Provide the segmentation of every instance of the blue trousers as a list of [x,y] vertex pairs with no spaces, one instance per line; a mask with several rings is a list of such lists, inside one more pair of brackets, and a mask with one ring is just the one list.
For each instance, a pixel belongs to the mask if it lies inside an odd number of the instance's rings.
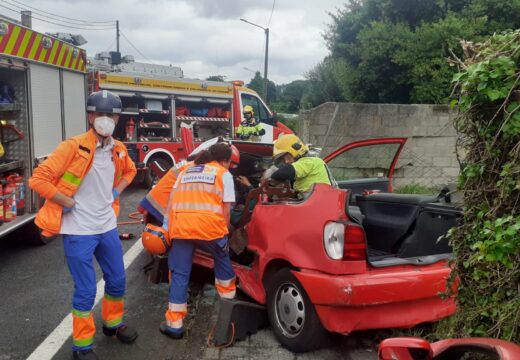
[[118,298],[123,296],[125,292],[125,273],[123,259],[123,251],[117,228],[104,233],[93,235],[63,235],[65,255],[67,260],[67,264],[74,281],[74,291],[72,303],[73,309],[80,311],[90,311],[93,307],[96,294],[96,275],[93,263],[94,255],[97,260],[102,270],[105,283],[105,294]]
[[215,278],[219,280],[227,280],[234,279],[235,275],[229,255],[228,239],[225,237],[214,241],[194,240],[174,240],[170,249],[168,260],[169,268],[171,272],[171,282],[169,294],[169,302],[175,304],[185,304],[187,301],[188,288],[192,266],[192,262],[194,250],[197,247],[212,254],[214,261],[214,266]]

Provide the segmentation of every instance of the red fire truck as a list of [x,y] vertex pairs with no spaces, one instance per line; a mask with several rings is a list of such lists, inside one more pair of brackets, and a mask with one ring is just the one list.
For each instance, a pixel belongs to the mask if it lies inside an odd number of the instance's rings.
[[87,85],[86,78],[86,54],[84,50],[47,34],[40,33],[25,26],[15,20],[0,16],[0,141],[4,151],[0,151],[0,237],[15,231],[23,231],[28,233],[18,237],[38,244],[41,240],[33,219],[42,202],[39,198],[28,189],[27,181],[35,167],[51,153],[62,140],[86,131],[87,125],[85,105]]
[[120,95],[123,103],[123,113],[115,130],[114,137],[124,142],[139,170],[137,181],[144,181],[150,188],[156,179],[148,164],[154,162],[163,168],[168,168],[187,156],[182,144],[180,128],[186,127],[192,130],[195,146],[214,136],[234,137],[235,131],[243,119],[242,110],[245,105],[250,105],[254,108],[255,118],[262,123],[266,132],[261,138],[259,142],[272,143],[281,133],[291,133],[291,130],[275,119],[275,115],[255,91],[247,88],[242,81],[222,82],[188,79],[182,78],[182,71],[174,73],[170,67],[133,62],[131,57],[125,56],[117,66],[100,62],[98,57],[89,62],[89,91],[108,90]]

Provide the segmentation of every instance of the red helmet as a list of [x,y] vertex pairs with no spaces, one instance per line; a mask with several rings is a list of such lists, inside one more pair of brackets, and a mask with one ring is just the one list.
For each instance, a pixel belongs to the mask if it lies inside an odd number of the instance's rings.
[[238,149],[233,145],[232,144],[230,145],[231,151],[232,151],[230,161],[231,159],[231,163],[230,167],[233,168],[237,168],[240,162],[240,153]]
[[161,255],[167,252],[171,245],[171,241],[168,233],[165,229],[160,226],[155,225],[151,224],[147,224],[142,234],[142,242],[145,249],[152,254],[157,255]]

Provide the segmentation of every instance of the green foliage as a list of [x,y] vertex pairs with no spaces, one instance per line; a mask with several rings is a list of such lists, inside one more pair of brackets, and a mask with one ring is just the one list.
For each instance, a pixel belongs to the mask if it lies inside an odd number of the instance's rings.
[[[255,91],[265,100],[264,92],[265,86],[264,77],[261,76],[260,72],[256,71],[254,78],[251,79],[250,83],[245,86]],[[276,101],[277,95],[276,85],[272,81],[268,80],[268,96],[267,103],[272,103],[270,102]]]
[[458,297],[460,306],[458,315],[449,321],[449,326],[444,323],[437,329],[442,336],[490,336],[520,342],[520,306],[520,128],[519,124],[520,112],[520,30],[495,35],[481,43],[463,43],[465,62],[457,60],[460,70],[453,78],[458,99],[451,104],[459,106],[459,115],[455,121],[460,141],[466,154],[459,179],[459,187],[463,189],[465,209],[463,225],[449,232],[456,257],[453,276],[459,279]]
[[[312,107],[326,101],[346,101],[400,103],[446,103],[450,94],[450,82],[457,69],[447,62],[453,48],[457,57],[462,57],[462,50],[458,50],[457,42],[461,39],[479,41],[495,32],[520,27],[520,0],[355,0],[331,15],[332,23],[324,37],[331,54],[306,75],[313,85],[304,102]],[[499,97],[499,93],[488,94]]]
[[409,194],[416,194],[437,195],[440,191],[440,190],[433,187],[430,187],[418,184],[408,184],[410,185],[406,185],[398,187],[393,191],[394,193]]
[[206,78],[207,81],[211,81],[224,82],[225,80],[225,76],[221,75],[213,75]]

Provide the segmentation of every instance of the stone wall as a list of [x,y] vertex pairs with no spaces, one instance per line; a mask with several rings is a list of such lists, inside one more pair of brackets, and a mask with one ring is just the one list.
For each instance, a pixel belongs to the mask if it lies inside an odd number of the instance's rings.
[[[300,112],[298,134],[307,142],[322,149],[323,157],[342,145],[353,141],[381,137],[406,137],[408,140],[398,161],[394,175],[394,185],[398,186],[412,184],[434,187],[443,184],[455,182],[459,169],[455,148],[456,134],[453,124],[454,113],[450,111],[448,106],[440,105],[361,104],[349,103],[325,103],[315,108]],[[368,176],[381,173],[378,164],[369,172],[365,161],[360,160],[356,163],[349,160],[349,173],[362,173]],[[375,159],[377,152],[372,152],[365,157]],[[385,159],[377,159],[376,163],[384,163]],[[381,147],[382,152],[389,152]]]

